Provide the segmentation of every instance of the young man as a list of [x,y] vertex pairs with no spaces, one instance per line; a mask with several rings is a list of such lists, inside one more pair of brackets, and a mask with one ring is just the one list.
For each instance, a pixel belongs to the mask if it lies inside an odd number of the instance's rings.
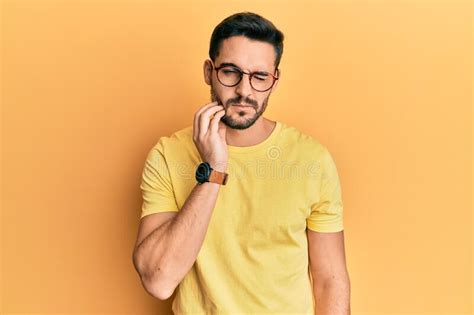
[[350,284],[345,259],[343,229],[343,211],[339,179],[335,164],[326,147],[313,138],[279,121],[272,121],[262,116],[280,77],[279,65],[283,50],[283,34],[268,20],[254,13],[245,12],[232,15],[221,22],[212,33],[208,60],[204,62],[204,80],[211,88],[212,102],[199,108],[195,114],[193,125],[180,130],[169,137],[161,137],[148,155],[142,177],[143,204],[139,229],[133,256],[134,265],[147,292],[160,299],[167,299],[177,290],[172,306],[174,314],[269,314],[350,314]]

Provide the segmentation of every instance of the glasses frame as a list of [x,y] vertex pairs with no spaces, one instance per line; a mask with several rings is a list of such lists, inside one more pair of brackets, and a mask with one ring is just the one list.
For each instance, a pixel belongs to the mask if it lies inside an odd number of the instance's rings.
[[[279,78],[279,77],[276,76],[268,72],[264,71],[250,72],[246,72],[239,68],[234,66],[226,65],[215,67],[215,66],[212,60],[210,60],[212,67],[216,72],[216,76],[219,82],[223,85],[227,87],[232,87],[236,86],[242,81],[243,75],[243,74],[247,74],[249,77],[249,82],[252,88],[257,91],[260,92],[265,92],[271,89]],[[218,74],[220,69],[224,68],[226,67],[230,67],[236,70],[240,73],[240,78],[237,82],[236,84],[230,85],[229,85],[222,83],[220,79]],[[264,90],[259,90],[255,88],[252,84],[252,77],[255,75],[262,74],[262,72],[264,72],[269,75],[273,77],[273,81],[270,87]],[[279,73],[279,69],[278,68],[274,71]]]

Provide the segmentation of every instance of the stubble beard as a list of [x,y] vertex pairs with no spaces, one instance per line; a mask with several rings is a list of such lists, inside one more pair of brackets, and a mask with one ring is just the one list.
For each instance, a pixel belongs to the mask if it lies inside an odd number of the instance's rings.
[[[263,102],[262,106],[260,106],[260,110],[258,110],[258,104],[256,104],[256,101],[246,99],[246,100],[241,97],[237,97],[232,99],[229,99],[224,107],[226,108],[226,114],[220,119],[227,127],[235,129],[246,129],[252,126],[265,111],[267,106],[270,94],[269,94]],[[237,113],[241,119],[235,119],[228,115],[227,114],[227,107],[233,104],[241,103],[243,100],[246,105],[252,105],[255,111],[254,115],[251,117],[243,117],[245,116],[249,116],[249,112],[252,110],[245,109],[237,112]],[[211,90],[210,88],[211,96],[211,102],[218,101],[218,104],[223,104],[222,100],[218,97],[211,84]]]

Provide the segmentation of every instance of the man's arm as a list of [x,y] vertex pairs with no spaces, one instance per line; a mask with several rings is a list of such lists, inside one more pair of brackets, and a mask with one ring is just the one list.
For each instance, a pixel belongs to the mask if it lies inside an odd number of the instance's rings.
[[219,184],[207,182],[200,185],[196,184],[180,211],[155,229],[148,235],[139,232],[139,237],[133,255],[133,262],[136,269],[146,290],[153,296],[162,300],[168,299],[195,262],[204,240],[220,188]]
[[311,273],[313,280],[313,292],[316,303],[316,315],[350,315],[350,281],[346,266],[343,231],[330,233],[323,233],[317,232],[307,229],[309,257]]
[[[192,267],[203,244],[210,220],[217,200],[220,184],[210,182],[206,182],[200,185],[196,184],[179,211],[175,214],[164,213],[156,214],[149,220],[141,222],[139,229],[138,237],[133,254],[133,262],[136,269],[146,290],[152,295],[162,300],[168,299],[179,284]],[[225,136],[226,126],[219,120],[225,113],[224,107],[213,102],[201,107],[194,115],[193,140],[198,150],[202,160],[208,162],[216,171],[226,172],[228,158],[227,145]],[[173,199],[166,167],[154,169],[153,164],[164,163],[164,156],[157,155],[154,161],[147,163],[144,172],[144,183],[142,187],[146,193],[144,200],[159,197],[159,201],[152,205],[161,211],[166,211],[166,205],[171,204]]]

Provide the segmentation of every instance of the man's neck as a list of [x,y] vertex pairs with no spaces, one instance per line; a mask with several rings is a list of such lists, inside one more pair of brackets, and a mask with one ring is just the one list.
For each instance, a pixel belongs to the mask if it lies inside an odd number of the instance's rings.
[[238,129],[234,129],[227,127],[226,134],[226,141],[228,145],[242,147],[256,145],[262,142],[269,137],[276,125],[276,122],[267,119],[262,116],[257,119],[257,120],[251,127],[242,130]]

